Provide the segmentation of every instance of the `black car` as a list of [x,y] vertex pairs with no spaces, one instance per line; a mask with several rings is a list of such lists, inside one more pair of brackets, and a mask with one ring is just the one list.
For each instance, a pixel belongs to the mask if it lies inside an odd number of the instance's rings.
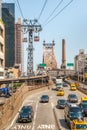
[[29,105],[30,106],[24,106],[22,107],[20,113],[19,111],[18,122],[31,122],[33,118],[34,114],[33,107]]
[[47,95],[42,95],[41,98],[40,102],[49,102],[49,96]]
[[68,101],[72,103],[77,103],[78,101],[78,96],[77,98],[76,94],[69,94],[68,97]]
[[66,100],[64,99],[58,99],[57,104],[57,108],[64,108],[66,104]]
[[63,87],[68,87],[68,84],[67,83],[63,83]]
[[71,122],[76,119],[82,119],[83,120],[84,119],[80,106],[76,104],[67,102],[65,106],[64,111],[65,122],[67,122],[67,125],[70,127]]
[[83,102],[81,103],[80,104],[80,105],[82,112],[84,116],[87,116],[87,102]]

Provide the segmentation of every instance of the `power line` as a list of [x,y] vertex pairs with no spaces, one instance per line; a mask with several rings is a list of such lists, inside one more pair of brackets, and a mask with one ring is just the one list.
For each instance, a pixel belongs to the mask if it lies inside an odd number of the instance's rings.
[[[17,7],[19,9],[19,6],[17,5],[16,0],[13,0]],[[21,10],[19,10],[19,11],[20,11]]]
[[17,0],[18,5],[22,18],[24,19],[23,13],[21,8],[20,5],[19,0]]
[[39,15],[38,20],[39,20],[42,14],[47,2],[47,0],[45,0],[44,4]]
[[58,7],[62,4],[63,0],[61,0],[57,5],[56,7],[48,17],[44,22],[45,24],[46,22],[46,20],[47,22],[54,13]]
[[54,19],[64,10],[75,0],[72,0],[65,6],[53,17],[43,26],[46,26],[48,24]]

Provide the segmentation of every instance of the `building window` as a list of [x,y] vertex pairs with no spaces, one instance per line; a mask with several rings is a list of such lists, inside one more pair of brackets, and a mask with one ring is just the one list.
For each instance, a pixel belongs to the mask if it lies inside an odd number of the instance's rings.
[[4,37],[3,36],[3,30],[0,26],[0,36]]
[[4,60],[0,59],[0,66],[3,67],[3,61]]
[[3,52],[3,46],[1,42],[0,45],[0,52]]
[[0,76],[3,76],[5,74],[2,72],[0,72]]

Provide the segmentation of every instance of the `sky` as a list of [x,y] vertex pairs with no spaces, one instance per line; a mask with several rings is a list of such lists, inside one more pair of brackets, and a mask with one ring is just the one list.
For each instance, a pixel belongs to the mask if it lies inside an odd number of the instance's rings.
[[[39,35],[40,37],[40,41],[37,43],[34,42],[33,44],[34,48],[34,69],[36,69],[37,64],[42,63],[43,49],[43,41],[45,40],[46,43],[52,43],[53,39],[55,42],[55,54],[58,66],[59,67],[60,67],[62,60],[62,39],[65,39],[66,43],[66,62],[69,63],[74,63],[74,56],[78,54],[80,49],[84,49],[84,50],[87,55],[87,0],[62,0],[62,3],[61,0],[47,0],[47,2],[43,11],[39,19],[39,16],[40,14],[44,4],[46,0],[19,0],[19,2],[24,18],[29,20],[32,19],[38,19],[39,24],[41,24],[42,28],[42,30]],[[5,2],[10,3],[14,3],[15,1],[15,14],[16,20],[20,17],[22,17],[18,6],[17,0],[2,0]],[[27,42],[24,46],[24,62],[25,70],[26,72],[27,60]],[[46,19],[47,21],[47,19],[56,7],[61,1],[61,5],[57,8],[52,16],[49,20],[54,17],[56,17],[47,24]],[[71,1],[72,1],[71,4],[60,13],[59,13],[61,9],[62,9]]]

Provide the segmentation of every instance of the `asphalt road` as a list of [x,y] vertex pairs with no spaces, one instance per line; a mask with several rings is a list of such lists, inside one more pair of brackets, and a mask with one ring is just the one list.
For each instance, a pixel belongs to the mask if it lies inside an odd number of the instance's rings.
[[[58,130],[58,126],[57,123],[59,123],[59,125],[61,128],[61,130],[67,130],[69,129],[66,123],[65,124],[64,115],[64,110],[62,109],[57,109],[56,107],[57,101],[59,98],[63,98],[67,99],[68,94],[73,93],[75,93],[78,97],[79,101],[79,103],[81,98],[84,94],[78,91],[79,90],[73,91],[71,91],[69,87],[65,87],[67,88],[64,88],[65,92],[65,95],[63,96],[57,96],[57,91],[51,90],[51,89],[46,91],[35,94],[32,95],[27,97],[23,103],[22,106],[24,105],[28,105],[28,104],[33,106],[34,110],[34,117],[32,122],[30,123],[17,123],[17,119],[19,112],[14,116],[16,117],[12,120],[11,124],[4,130]],[[43,95],[44,94],[48,94],[50,98],[49,101],[49,103],[40,103],[40,99],[41,95]],[[53,109],[55,109],[55,113],[58,120],[58,122],[56,119],[54,115]]]

